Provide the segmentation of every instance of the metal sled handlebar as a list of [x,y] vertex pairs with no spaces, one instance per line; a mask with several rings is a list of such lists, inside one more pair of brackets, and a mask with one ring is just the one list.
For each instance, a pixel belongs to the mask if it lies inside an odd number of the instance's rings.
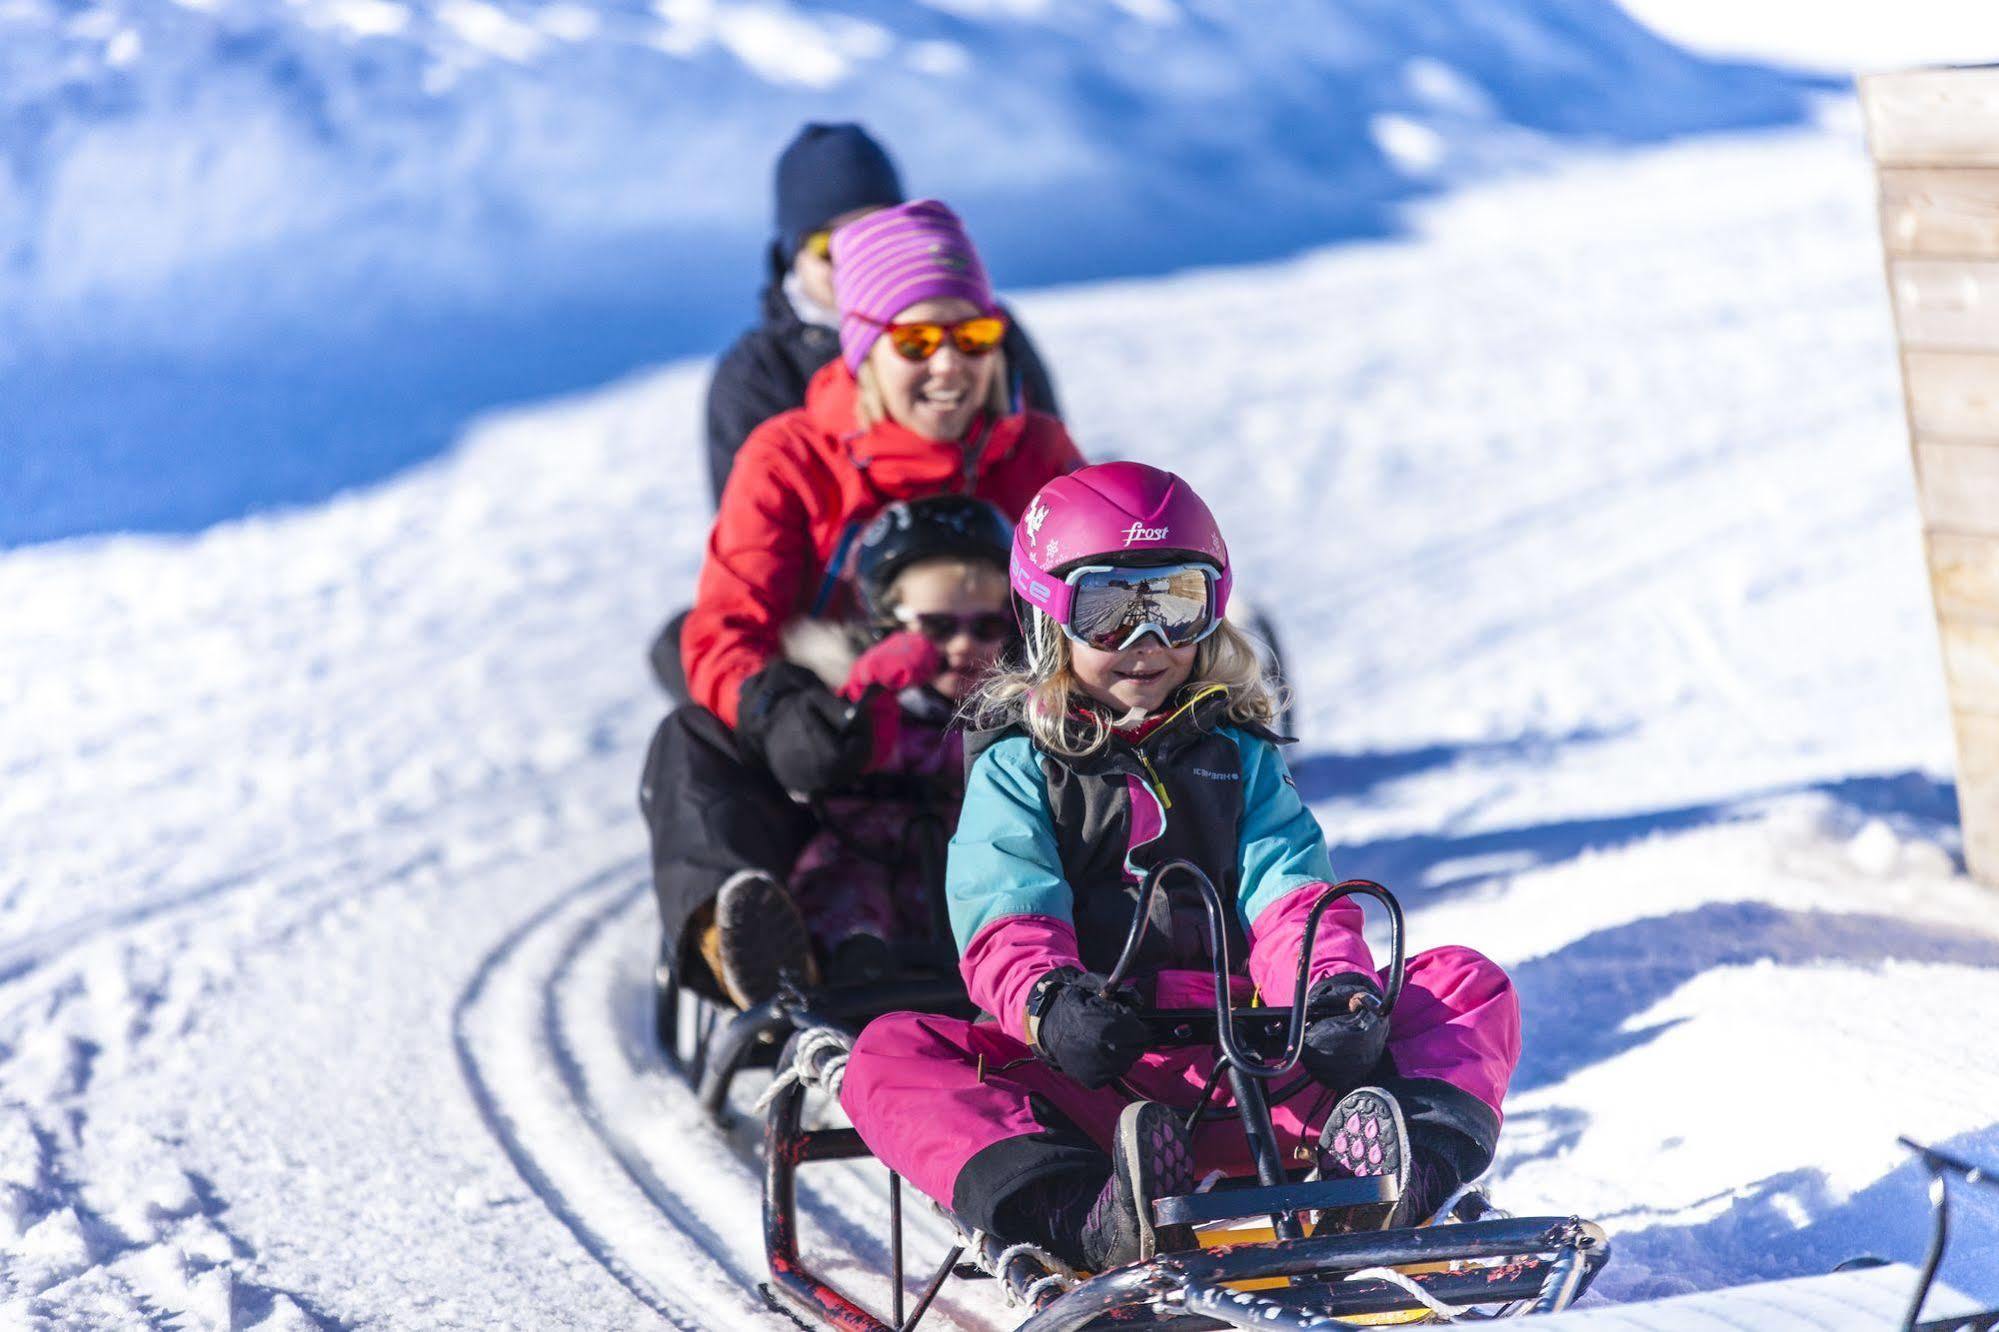
[[1391,962],[1381,1008],[1384,1018],[1392,1012],[1401,994],[1405,972],[1404,919],[1398,900],[1382,885],[1370,880],[1347,880],[1331,888],[1314,904],[1305,925],[1282,1053],[1272,1064],[1243,1049],[1238,1041],[1234,1002],[1228,982],[1234,973],[1225,905],[1211,878],[1189,860],[1177,859],[1162,863],[1149,873],[1140,888],[1131,929],[1107,983],[1112,989],[1123,983],[1134,966],[1148,927],[1152,902],[1165,878],[1177,872],[1192,880],[1199,893],[1209,928],[1217,1023],[1217,1038],[1227,1065],[1261,1081],[1279,1077],[1295,1069],[1303,1053],[1307,994],[1315,940],[1323,915],[1338,902],[1352,896],[1369,896],[1382,904],[1390,918]]
[[[1904,1332],[1936,1326],[1960,1326],[1956,1320],[1948,1319],[1941,1323],[1926,1323],[1919,1321],[1950,1243],[1951,1218],[1949,1180],[1954,1177],[1968,1184],[1992,1187],[1999,1184],[1999,1175],[1992,1170],[1904,1136],[1899,1139],[1900,1144],[1914,1153],[1931,1175],[1930,1196],[1933,1208],[1933,1229],[1931,1243],[1919,1276],[1918,1284],[1901,1326]],[[1978,1320],[1987,1316],[1977,1315],[1961,1324],[1967,1328],[1993,1326]]]

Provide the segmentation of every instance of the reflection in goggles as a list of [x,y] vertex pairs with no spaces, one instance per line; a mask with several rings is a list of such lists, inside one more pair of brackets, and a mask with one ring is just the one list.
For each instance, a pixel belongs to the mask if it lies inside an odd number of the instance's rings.
[[1115,569],[1085,572],[1074,584],[1068,628],[1072,636],[1103,651],[1124,648],[1137,630],[1154,627],[1169,646],[1183,646],[1201,639],[1213,625],[1212,600],[1213,572],[1204,565],[1178,565],[1155,570]]

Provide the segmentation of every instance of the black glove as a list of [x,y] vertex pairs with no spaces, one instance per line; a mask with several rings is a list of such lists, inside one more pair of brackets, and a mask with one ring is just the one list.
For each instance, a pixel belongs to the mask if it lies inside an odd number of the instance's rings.
[[851,781],[864,770],[872,754],[872,730],[866,710],[835,697],[811,671],[790,661],[777,660],[743,683],[736,727],[739,738],[760,757],[786,790],[814,795]]
[[1127,1071],[1149,1047],[1149,1029],[1139,1015],[1140,1006],[1136,996],[1124,988],[1109,990],[1104,976],[1063,967],[1038,980],[1028,1002],[1030,1036],[1035,1055],[1087,1088],[1101,1088]]
[[1312,1017],[1306,1028],[1301,1063],[1316,1082],[1342,1092],[1363,1084],[1382,1056],[1388,1035],[1388,1023],[1381,1009],[1383,995],[1375,980],[1359,973],[1345,973],[1320,979],[1308,991],[1307,1010]]

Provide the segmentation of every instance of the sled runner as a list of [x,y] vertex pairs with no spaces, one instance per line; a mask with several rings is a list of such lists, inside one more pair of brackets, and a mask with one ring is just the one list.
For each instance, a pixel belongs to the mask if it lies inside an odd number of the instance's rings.
[[[905,1283],[901,1179],[889,1175],[891,1282],[885,1314],[870,1312],[806,1266],[800,1256],[795,1186],[798,1169],[814,1162],[868,1157],[871,1152],[852,1128],[804,1130],[801,1115],[808,1087],[835,1094],[857,1029],[798,994],[788,1012],[800,1034],[767,1097],[765,1235],[770,1274],[765,1299],[803,1325],[847,1332],[914,1332],[947,1280],[989,1278],[1028,1313],[1018,1332],[1078,1332],[1114,1329],[1297,1329],[1419,1321],[1474,1309],[1492,1317],[1561,1311],[1583,1293],[1610,1255],[1604,1231],[1579,1217],[1509,1218],[1467,1187],[1424,1226],[1345,1233],[1317,1222],[1363,1207],[1375,1213],[1397,1201],[1396,1183],[1386,1177],[1298,1180],[1285,1171],[1270,1118],[1268,1086],[1297,1071],[1308,1017],[1302,1008],[1237,1008],[1231,998],[1224,904],[1211,880],[1188,861],[1173,861],[1154,869],[1141,887],[1132,925],[1111,981],[1121,982],[1139,954],[1152,898],[1168,875],[1181,874],[1198,889],[1213,938],[1214,1007],[1149,1011],[1142,1016],[1157,1047],[1205,1047],[1218,1051],[1219,1063],[1187,1121],[1235,1120],[1245,1136],[1257,1173],[1204,1191],[1152,1201],[1156,1224],[1194,1226],[1203,1245],[1093,1274],[1079,1273],[1046,1251],[975,1231],[940,1206],[958,1239],[911,1300]],[[1349,895],[1372,898],[1389,914],[1392,956],[1383,1008],[1391,1012],[1402,988],[1405,954],[1400,907],[1385,887],[1355,879],[1326,892],[1307,919],[1294,994],[1304,994],[1316,931],[1327,908]],[[1234,1105],[1211,1104],[1224,1083]]]

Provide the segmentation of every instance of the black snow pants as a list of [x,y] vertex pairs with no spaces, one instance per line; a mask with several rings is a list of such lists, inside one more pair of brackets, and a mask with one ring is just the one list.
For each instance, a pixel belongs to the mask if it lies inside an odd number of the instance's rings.
[[734,732],[711,711],[693,703],[672,710],[659,726],[649,748],[638,799],[650,833],[654,884],[663,930],[662,957],[672,960],[681,983],[720,1000],[721,992],[699,955],[691,925],[704,915],[724,882],[742,869],[761,869],[784,883],[817,824],[809,810],[796,803],[760,761],[740,748]]

